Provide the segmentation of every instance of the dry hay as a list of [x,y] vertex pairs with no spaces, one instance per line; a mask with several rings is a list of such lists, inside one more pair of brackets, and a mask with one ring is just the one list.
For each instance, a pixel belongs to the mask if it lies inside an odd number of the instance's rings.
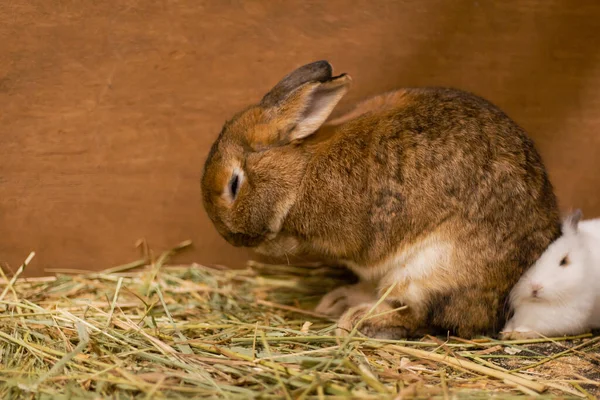
[[452,338],[427,337],[417,341],[381,341],[365,338],[356,333],[346,338],[334,338],[335,322],[309,311],[324,292],[339,284],[344,277],[340,269],[318,265],[282,266],[250,263],[247,269],[235,270],[197,265],[185,266],[165,266],[170,251],[155,260],[144,260],[98,273],[59,273],[56,277],[17,279],[24,266],[11,278],[1,281],[0,314],[0,396],[4,399],[31,398],[49,399],[258,398],[314,399],[327,398],[503,398],[539,396],[545,398],[594,398],[600,394],[600,338],[588,334],[573,338],[503,341],[486,338],[469,341]]

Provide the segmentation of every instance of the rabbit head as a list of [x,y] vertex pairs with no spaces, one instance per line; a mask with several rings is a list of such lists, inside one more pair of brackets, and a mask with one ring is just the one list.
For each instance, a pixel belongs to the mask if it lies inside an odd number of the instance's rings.
[[585,282],[588,275],[587,266],[589,262],[588,252],[578,226],[582,216],[581,210],[577,210],[566,217],[562,225],[562,235],[550,245],[535,263],[524,275],[517,284],[511,296],[515,304],[526,302],[560,303],[573,296],[577,296]]
[[201,183],[203,202],[206,212],[221,236],[234,246],[255,247],[277,235],[290,208],[296,199],[308,157],[300,144],[306,138],[315,133],[328,117],[350,86],[351,78],[344,74],[333,78],[331,65],[325,61],[319,61],[300,67],[285,77],[256,104],[242,111],[225,123],[206,160]]

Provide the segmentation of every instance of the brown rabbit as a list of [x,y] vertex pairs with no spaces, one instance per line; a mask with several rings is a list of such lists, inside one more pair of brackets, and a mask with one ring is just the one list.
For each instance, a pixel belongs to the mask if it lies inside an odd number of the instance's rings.
[[361,284],[339,288],[324,297],[317,310],[340,316],[339,327],[347,331],[363,318],[380,295],[392,288],[385,300],[359,328],[362,333],[372,337],[395,338],[442,330],[466,337],[498,331],[506,321],[506,296],[522,274],[560,234],[560,220],[556,199],[538,152],[523,130],[494,105],[472,94],[445,88],[403,89],[367,100],[352,112],[327,125],[322,126],[349,87],[352,79],[344,74],[333,78],[331,65],[323,60],[301,67],[284,78],[258,103],[240,112],[226,123],[208,155],[202,180],[204,207],[219,233],[233,245],[251,247],[260,252],[275,255],[310,253],[343,262],[361,277]]

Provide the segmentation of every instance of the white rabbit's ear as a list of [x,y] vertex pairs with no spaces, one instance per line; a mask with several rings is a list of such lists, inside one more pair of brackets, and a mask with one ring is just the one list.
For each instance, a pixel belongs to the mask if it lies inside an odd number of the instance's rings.
[[565,219],[563,223],[563,229],[564,233],[576,234],[579,229],[579,223],[583,217],[583,213],[580,209],[576,209],[568,215]]
[[279,128],[278,143],[286,143],[303,139],[317,131],[329,116],[342,97],[347,93],[352,80],[349,75],[344,74],[324,82],[309,82],[299,87],[291,93],[275,107],[270,109],[271,119]]

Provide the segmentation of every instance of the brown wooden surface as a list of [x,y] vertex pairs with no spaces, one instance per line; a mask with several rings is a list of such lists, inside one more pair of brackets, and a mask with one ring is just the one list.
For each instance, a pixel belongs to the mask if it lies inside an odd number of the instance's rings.
[[301,64],[325,57],[338,72],[349,72],[356,82],[340,109],[361,97],[400,86],[447,85],[470,90],[495,102],[528,131],[536,141],[548,167],[563,209],[580,206],[589,218],[600,215],[600,161],[597,156],[600,143],[600,1],[532,0],[508,2],[474,1],[267,1],[259,2],[176,0],[152,1],[41,1],[4,1],[0,5],[0,258],[14,268],[34,249],[37,253],[28,275],[43,273],[44,268],[98,269],[137,259],[136,240],[144,237],[157,252],[189,238],[196,247],[178,260],[241,266],[248,253],[228,246],[210,225],[201,207],[199,179],[205,155],[225,119],[242,107],[260,98],[280,77]]

